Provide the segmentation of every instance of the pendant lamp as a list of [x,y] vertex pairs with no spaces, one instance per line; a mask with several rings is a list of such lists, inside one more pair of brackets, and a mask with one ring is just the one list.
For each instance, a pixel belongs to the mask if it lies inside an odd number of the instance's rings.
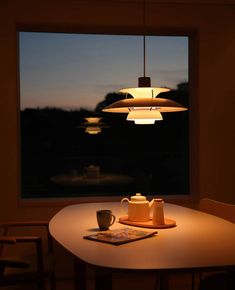
[[167,99],[163,98],[157,98],[158,94],[166,92],[171,90],[169,88],[159,87],[151,87],[151,78],[146,76],[146,60],[145,37],[146,15],[146,4],[144,0],[143,5],[144,32],[143,39],[143,77],[139,77],[138,82],[138,87],[121,89],[120,92],[125,93],[127,98],[128,93],[133,98],[128,98],[115,102],[101,110],[104,112],[115,113],[128,113],[127,118],[128,121],[133,121],[137,124],[153,124],[157,121],[163,120],[161,113],[164,112],[175,112],[184,111],[188,109],[177,102]]

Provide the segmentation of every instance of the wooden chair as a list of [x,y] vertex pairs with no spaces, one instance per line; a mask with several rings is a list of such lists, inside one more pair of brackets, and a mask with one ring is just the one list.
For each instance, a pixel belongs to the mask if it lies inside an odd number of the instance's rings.
[[[52,239],[49,233],[48,226],[48,222],[42,221],[38,221],[34,222],[15,222],[0,224],[0,228],[2,231],[2,236],[0,236],[0,287],[5,286],[31,284],[36,285],[37,289],[45,289],[45,279],[48,278],[50,282],[50,286],[51,290],[55,290],[56,286],[55,282],[54,267],[54,263],[52,260],[53,246]],[[45,259],[41,236],[27,235],[18,235],[19,230],[22,229],[25,233],[26,229],[32,231],[34,228],[42,228],[46,231],[47,243],[47,262]],[[16,254],[16,257],[9,257],[6,253],[15,250],[9,247],[23,246],[23,244],[28,247],[33,245],[33,253],[25,257],[21,254]],[[17,235],[8,235],[11,230],[16,229]]]
[[[29,264],[24,262],[18,261],[14,261],[2,259],[0,257],[0,281],[3,276],[4,272],[6,268],[25,268],[29,267]],[[16,239],[9,237],[11,238],[5,237],[0,237],[0,246],[2,246],[4,244],[14,244],[16,243]]]
[[[225,271],[206,274],[204,278],[200,272],[200,283],[199,290],[230,290],[235,289],[235,279],[234,281],[235,274],[235,271]],[[235,224],[235,205],[222,202],[214,200],[207,198],[202,198],[199,203],[199,209],[204,212],[214,215],[227,220]]]
[[207,213],[220,217],[229,221],[235,223],[235,204],[231,204],[222,202],[207,198],[204,198],[200,200],[199,205],[199,210],[200,210]]

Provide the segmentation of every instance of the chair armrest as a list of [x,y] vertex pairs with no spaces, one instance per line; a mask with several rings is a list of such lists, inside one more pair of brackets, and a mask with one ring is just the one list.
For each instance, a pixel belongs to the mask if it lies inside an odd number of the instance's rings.
[[27,242],[25,243],[29,242],[32,243],[36,243],[40,242],[41,244],[41,238],[36,236],[16,236],[12,237],[15,238],[17,244],[18,243],[22,243]]
[[14,260],[0,259],[0,267],[4,267],[19,268],[28,268],[30,265],[28,263],[20,261]]
[[[34,243],[35,245],[36,254],[37,264],[37,269],[38,275],[42,277],[43,275],[44,270],[43,257],[42,244],[42,240],[40,237],[34,236],[11,236],[12,239],[16,241],[16,243]],[[1,263],[0,265],[1,267]]]
[[15,228],[24,227],[45,227],[47,231],[47,240],[48,244],[49,252],[53,252],[53,243],[52,238],[49,232],[49,222],[44,220],[40,220],[42,221],[17,221],[2,223],[0,223],[0,228],[2,228],[4,229],[4,233],[2,233],[6,236],[9,229],[12,228],[17,227]]
[[37,226],[41,226],[48,227],[48,221],[20,221],[18,222],[12,222],[0,223],[0,227],[7,228],[16,227],[20,227]]
[[15,244],[16,242],[16,241],[15,237],[12,237],[0,236],[0,244]]

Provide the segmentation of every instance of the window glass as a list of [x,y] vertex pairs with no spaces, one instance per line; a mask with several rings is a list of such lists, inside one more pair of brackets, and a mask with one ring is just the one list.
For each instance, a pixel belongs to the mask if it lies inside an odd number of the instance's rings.
[[[138,77],[143,76],[143,36],[74,34],[27,32],[19,32],[20,92],[21,156],[21,193],[23,198],[124,195],[140,192],[147,194],[189,194],[189,162],[188,111],[177,113],[163,113],[163,121],[158,121],[153,125],[138,125],[126,120],[126,114],[105,113],[101,111],[107,104],[124,97],[119,93],[119,89],[137,86]],[[169,87],[172,91],[165,93],[160,96],[174,100],[187,107],[189,103],[188,86],[188,36],[146,36],[146,74],[151,77],[152,86]],[[100,126],[87,126],[90,117],[99,118]]]

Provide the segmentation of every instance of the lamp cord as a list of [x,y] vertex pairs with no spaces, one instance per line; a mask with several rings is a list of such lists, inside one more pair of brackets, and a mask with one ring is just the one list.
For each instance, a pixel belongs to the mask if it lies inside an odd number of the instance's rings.
[[145,34],[143,37],[143,76],[146,77],[146,55],[145,50],[146,52],[145,38]]
[[145,41],[146,33],[146,0],[143,0],[143,74],[145,78],[146,74],[146,45]]

